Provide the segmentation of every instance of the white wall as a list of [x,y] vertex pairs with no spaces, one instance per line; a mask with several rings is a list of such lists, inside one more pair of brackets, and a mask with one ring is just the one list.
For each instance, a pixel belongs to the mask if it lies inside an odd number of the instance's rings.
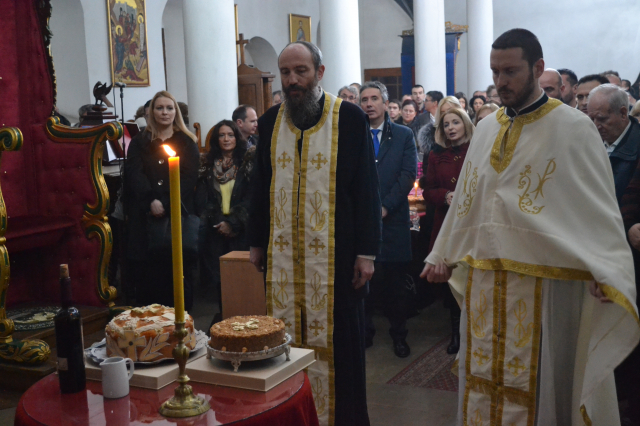
[[401,54],[402,40],[400,36],[404,30],[413,29],[413,23],[410,17],[392,0],[359,0],[361,63],[363,69],[388,68],[396,68],[401,66]]
[[579,77],[612,69],[618,71],[622,78],[634,81],[640,70],[640,27],[637,22],[640,15],[640,2],[636,0],[538,0],[534,1],[520,0],[494,0],[494,36],[497,37],[508,29],[520,27],[528,29],[537,35],[542,45],[546,67],[572,69]]
[[168,0],[163,14],[162,23],[164,29],[165,39],[166,68],[167,80],[167,89],[177,100],[188,104],[185,55],[184,32],[183,13],[182,0]]
[[57,83],[57,105],[60,113],[73,123],[79,120],[77,112],[82,105],[93,103],[94,101],[90,90],[85,39],[84,17],[80,0],[52,0],[52,15],[50,21],[50,25],[53,35],[51,46]]

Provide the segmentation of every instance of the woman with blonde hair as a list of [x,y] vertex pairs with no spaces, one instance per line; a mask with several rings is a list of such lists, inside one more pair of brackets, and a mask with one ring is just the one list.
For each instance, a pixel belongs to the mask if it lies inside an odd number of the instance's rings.
[[[429,123],[420,129],[417,136],[419,157],[422,157],[423,165],[427,162],[427,158],[435,142],[435,135],[437,124],[442,113],[447,111],[452,108],[463,108],[457,98],[453,96],[446,96],[438,104],[435,116],[435,123]],[[423,169],[423,175],[426,173]]]
[[477,126],[480,121],[484,118],[489,115],[493,112],[497,111],[499,108],[495,103],[491,102],[489,102],[480,107],[477,112],[476,115],[474,122],[474,126]]
[[[128,235],[126,243],[129,282],[136,285],[136,302],[140,305],[157,303],[173,307],[172,272],[171,251],[166,249],[160,250],[149,245],[150,233],[160,221],[165,221],[170,212],[170,195],[168,161],[169,156],[161,145],[167,144],[180,158],[180,183],[182,215],[195,214],[195,191],[199,166],[199,153],[195,136],[185,125],[176,100],[169,92],[160,91],[151,99],[146,129],[134,137],[129,146],[124,178],[125,200],[124,206],[128,217],[127,225]],[[185,309],[190,309],[193,301],[192,279],[197,257],[187,255],[184,260]]]
[[[467,113],[460,108],[453,108],[440,115],[435,136],[435,145],[428,159],[428,165],[423,196],[426,201],[435,206],[435,211],[429,249],[431,251],[452,201],[456,186],[474,130],[474,127]],[[447,353],[453,354],[458,352],[460,340],[459,328],[461,311],[448,286],[444,290],[444,306],[449,308],[451,316],[452,337]]]

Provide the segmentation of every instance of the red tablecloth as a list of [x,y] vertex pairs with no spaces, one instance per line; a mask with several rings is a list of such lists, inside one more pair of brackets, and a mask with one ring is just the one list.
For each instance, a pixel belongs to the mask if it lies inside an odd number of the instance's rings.
[[173,394],[176,384],[171,384],[157,391],[131,387],[130,394],[126,397],[114,400],[104,399],[100,382],[88,381],[86,390],[77,394],[61,395],[57,375],[53,374],[44,378],[31,387],[22,397],[16,411],[14,426],[65,426],[69,425],[80,426],[89,425],[93,426],[152,425],[185,425],[202,426],[232,424],[246,426],[283,426],[287,425],[318,426],[318,421],[309,380],[304,372],[300,372],[267,392],[261,392],[190,382],[195,392],[210,402],[211,410],[200,416],[180,420],[165,418],[158,414],[158,407]]

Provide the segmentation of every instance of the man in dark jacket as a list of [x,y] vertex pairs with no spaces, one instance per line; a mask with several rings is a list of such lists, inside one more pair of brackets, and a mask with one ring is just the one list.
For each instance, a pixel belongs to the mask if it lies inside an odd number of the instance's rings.
[[[605,144],[612,167],[617,201],[622,211],[624,224],[632,250],[634,261],[637,289],[640,282],[640,172],[638,168],[638,152],[640,145],[640,125],[634,117],[628,115],[628,94],[623,90],[614,84],[603,84],[595,88],[589,93],[588,106],[588,114],[596,126]],[[640,349],[636,348],[615,371],[617,395],[620,401],[628,400],[630,408],[626,414],[633,424],[639,424],[640,420]]]
[[588,109],[588,115],[596,126],[602,138],[609,156],[613,173],[617,200],[620,204],[625,191],[630,182],[638,161],[638,149],[640,145],[640,140],[637,136],[638,122],[635,118],[628,115],[628,96],[625,91],[613,84],[603,84],[593,89],[589,94]]
[[410,349],[406,341],[407,331],[406,326],[408,307],[408,300],[405,282],[407,269],[411,258],[411,243],[408,195],[414,184],[417,172],[416,149],[412,131],[406,127],[392,123],[386,111],[388,104],[388,93],[386,88],[381,82],[371,81],[364,84],[360,90],[360,105],[368,116],[370,125],[369,138],[374,147],[379,180],[383,223],[383,242],[380,255],[376,258],[374,275],[370,284],[370,294],[365,301],[365,309],[367,329],[366,338],[366,345],[371,346],[375,330],[372,320],[373,309],[377,300],[384,300],[384,311],[391,324],[390,333],[393,340],[394,353],[402,359],[410,354]]

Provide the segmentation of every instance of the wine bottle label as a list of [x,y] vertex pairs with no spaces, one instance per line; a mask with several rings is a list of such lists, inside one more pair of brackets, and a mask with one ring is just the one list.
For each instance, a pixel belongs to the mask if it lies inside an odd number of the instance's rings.
[[67,358],[58,358],[57,365],[58,372],[59,371],[68,371],[68,363]]

